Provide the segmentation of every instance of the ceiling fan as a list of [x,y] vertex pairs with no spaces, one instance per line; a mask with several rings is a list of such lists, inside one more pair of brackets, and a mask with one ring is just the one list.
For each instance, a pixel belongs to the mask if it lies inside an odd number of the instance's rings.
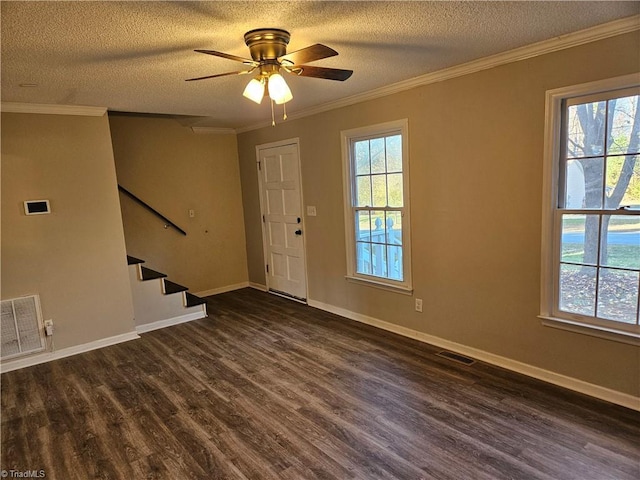
[[249,31],[244,36],[245,43],[249,48],[251,59],[212,50],[195,50],[195,52],[216,56],[240,62],[250,68],[244,70],[224,73],[188,79],[185,81],[194,81],[233,75],[251,74],[257,71],[257,75],[251,80],[242,95],[259,104],[266,92],[273,102],[277,104],[283,104],[291,100],[293,96],[280,72],[282,70],[288,73],[302,76],[341,81],[346,81],[354,71],[341,69],[311,66],[305,64],[339,54],[331,48],[321,44],[315,44],[287,54],[286,49],[290,39],[290,33],[282,29],[270,28],[262,28]]

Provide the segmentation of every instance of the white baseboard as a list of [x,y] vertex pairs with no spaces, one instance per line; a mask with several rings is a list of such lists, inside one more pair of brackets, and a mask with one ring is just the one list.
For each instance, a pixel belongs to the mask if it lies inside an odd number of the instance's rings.
[[215,295],[232,291],[240,289],[249,287],[250,286],[249,282],[243,282],[241,283],[235,284],[217,288],[203,291],[194,293],[197,297],[205,297]]
[[309,299],[307,305],[369,325],[467,356],[494,365],[562,387],[622,406],[635,410],[640,412],[640,398],[550,371],[481,350],[404,327],[328,304]]
[[51,352],[45,352],[8,361],[0,364],[0,373],[3,373],[44,363],[90,351],[140,338],[136,331],[105,338],[80,345],[65,348]]
[[269,291],[268,290],[267,286],[265,285],[252,282],[249,282],[248,286],[251,288],[259,290],[265,292]]
[[205,307],[202,311],[198,311],[175,317],[168,319],[145,324],[136,326],[136,331],[140,334],[163,328],[199,319],[204,318],[207,316]]
[[136,331],[110,337],[94,341],[84,344],[65,348],[51,352],[44,352],[28,356],[15,359],[0,363],[0,373],[3,373],[44,363],[86,352],[97,349],[140,338],[138,334],[206,317],[206,308],[203,306],[202,310],[169,319],[138,326],[136,327]]
[[240,283],[218,288],[195,293],[194,294],[200,297],[204,297],[228,292],[245,288],[251,288],[259,290],[264,292],[268,291],[267,286],[262,284],[251,282],[243,282]]

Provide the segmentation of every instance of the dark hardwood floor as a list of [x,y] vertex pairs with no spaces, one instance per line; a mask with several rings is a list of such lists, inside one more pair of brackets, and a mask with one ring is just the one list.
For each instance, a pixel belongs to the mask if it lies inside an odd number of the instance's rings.
[[2,470],[44,470],[47,479],[275,479],[596,479],[640,479],[640,414],[478,362],[468,367],[437,356],[435,348],[262,292],[247,289],[207,298],[211,317],[144,334],[141,339],[2,375]]

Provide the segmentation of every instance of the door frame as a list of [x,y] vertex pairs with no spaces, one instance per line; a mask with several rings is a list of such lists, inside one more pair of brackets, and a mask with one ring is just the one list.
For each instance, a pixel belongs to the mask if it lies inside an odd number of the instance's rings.
[[[301,303],[308,304],[308,294],[309,290],[308,275],[308,269],[306,245],[306,219],[304,197],[302,181],[301,154],[299,137],[292,138],[258,145],[255,146],[256,158],[256,171],[258,178],[259,193],[260,213],[261,217],[260,220],[262,235],[263,257],[263,270],[265,274],[265,284],[267,292],[276,295]],[[265,214],[263,181],[262,174],[260,167],[260,151],[267,149],[286,146],[289,145],[296,145],[298,156],[297,160],[298,164],[298,177],[300,197],[301,225],[303,231],[302,240],[303,263],[304,267],[305,285],[305,301],[292,296],[280,294],[276,291],[270,290],[269,279],[269,275],[266,269],[268,254],[268,245],[266,228],[263,219]]]

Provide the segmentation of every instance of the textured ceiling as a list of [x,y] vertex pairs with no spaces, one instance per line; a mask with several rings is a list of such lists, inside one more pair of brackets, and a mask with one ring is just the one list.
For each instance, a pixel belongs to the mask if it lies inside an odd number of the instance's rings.
[[[241,97],[248,77],[233,76],[195,82],[183,82],[187,78],[238,70],[244,66],[231,60],[195,53],[192,49],[214,49],[247,58],[249,52],[242,39],[245,31],[268,26],[291,31],[290,52],[318,42],[336,49],[340,55],[313,63],[319,66],[353,69],[354,74],[346,83],[287,75],[295,99],[286,105],[292,113],[497,53],[640,13],[640,2],[486,2],[422,1],[404,2],[270,1],[136,2],[25,2],[1,1],[2,102],[13,102],[100,106],[119,111],[181,115],[207,118],[190,120],[208,126],[237,128],[258,123],[270,117],[268,101],[259,106]],[[20,84],[37,84],[26,88]]]

